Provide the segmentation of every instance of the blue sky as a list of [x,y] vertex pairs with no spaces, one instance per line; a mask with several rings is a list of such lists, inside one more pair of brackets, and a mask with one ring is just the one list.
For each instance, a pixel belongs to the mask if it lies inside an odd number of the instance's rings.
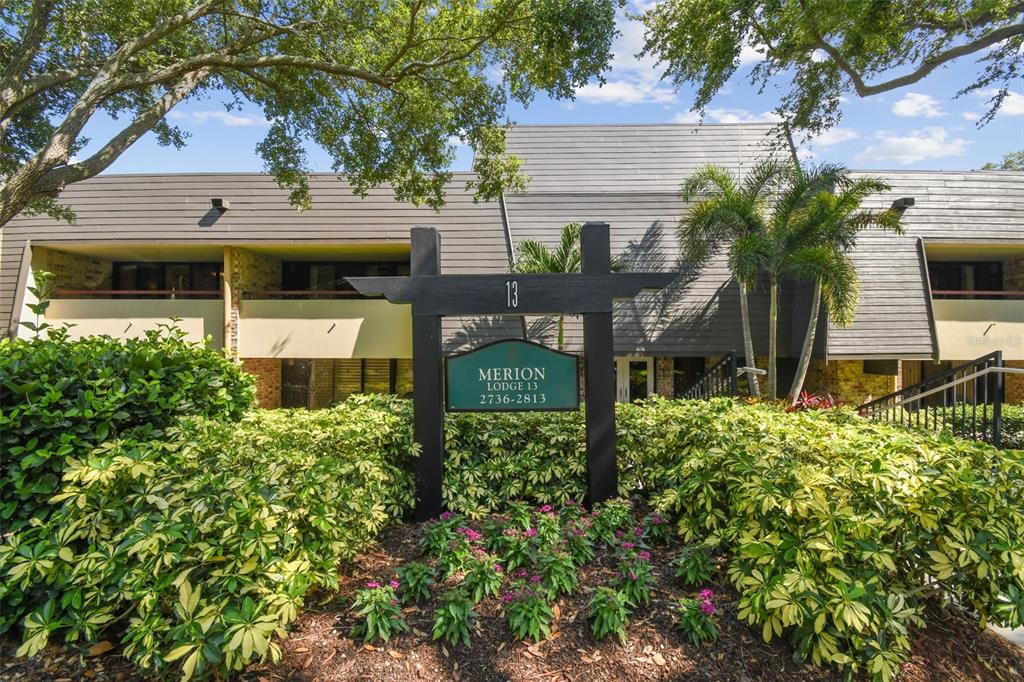
[[[842,104],[843,123],[800,148],[803,158],[841,163],[860,169],[976,169],[988,161],[997,161],[1008,152],[1024,149],[1024,85],[1019,81],[994,120],[980,130],[974,123],[986,109],[986,95],[968,95],[954,100],[955,92],[973,80],[980,69],[972,56],[938,69],[926,79],[905,88],[862,100],[853,95]],[[619,26],[621,34],[614,44],[615,57],[604,88],[591,84],[579,90],[575,102],[555,101],[539,96],[527,110],[513,105],[508,114],[517,123],[641,123],[694,122],[692,90],[676,90],[659,79],[660,72],[652,61],[635,59],[643,44],[643,27],[621,16]],[[184,150],[159,147],[150,134],[138,142],[108,169],[110,173],[263,171],[262,163],[254,151],[268,124],[254,106],[228,112],[216,98],[183,103],[170,113],[171,120],[192,134]],[[760,94],[746,79],[759,56],[751,49],[744,49],[742,68],[707,109],[705,123],[770,120],[780,92],[775,86]],[[102,118],[89,124],[85,132],[98,145],[117,130],[118,123]],[[322,150],[309,148],[314,171],[330,171],[330,159]],[[454,170],[467,170],[472,157],[468,149],[460,148]]]

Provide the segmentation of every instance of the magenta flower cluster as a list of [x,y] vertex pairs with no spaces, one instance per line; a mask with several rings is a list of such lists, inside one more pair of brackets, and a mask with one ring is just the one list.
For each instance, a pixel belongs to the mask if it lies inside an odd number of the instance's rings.
[[468,542],[472,543],[477,542],[483,539],[483,535],[477,531],[467,527],[459,527],[456,532],[464,536]]
[[714,594],[712,590],[708,589],[702,589],[698,595],[700,600],[699,610],[706,616],[712,616],[716,611],[714,603]]
[[549,504],[545,504],[538,509],[539,513],[546,514],[553,514],[554,510],[553,506]]
[[537,531],[536,529],[531,527],[532,528],[528,528],[523,534],[525,538],[526,537],[531,538],[536,536],[537,535]]

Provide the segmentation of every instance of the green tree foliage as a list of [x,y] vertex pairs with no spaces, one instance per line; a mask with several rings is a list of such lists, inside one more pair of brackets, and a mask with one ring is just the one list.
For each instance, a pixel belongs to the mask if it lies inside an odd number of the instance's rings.
[[843,166],[824,164],[799,173],[786,193],[806,197],[801,208],[792,212],[786,224],[783,245],[788,257],[787,271],[793,278],[813,284],[810,314],[798,366],[789,393],[791,404],[796,404],[801,392],[812,354],[822,301],[829,319],[838,326],[847,326],[853,322],[859,298],[860,283],[855,264],[850,256],[860,232],[873,227],[902,234],[901,220],[902,212],[894,209],[879,211],[861,209],[862,201],[872,195],[889,190],[890,186],[879,179],[870,177],[852,178]]
[[[582,268],[581,241],[582,224],[578,223],[571,223],[563,226],[558,245],[553,249],[542,243],[535,240],[524,240],[517,245],[518,256],[514,268],[515,272],[532,274],[543,273],[567,273],[580,272]],[[562,350],[564,346],[564,315],[559,315],[557,326],[557,349]]]
[[[678,229],[683,258],[702,268],[724,245],[728,243],[730,267],[739,289],[744,348],[747,363],[752,367],[755,359],[749,312],[748,291],[757,284],[758,269],[744,269],[741,257],[746,246],[751,239],[763,237],[769,230],[771,198],[779,189],[789,171],[789,165],[770,158],[761,161],[739,182],[725,169],[709,166],[700,169],[683,182],[681,194],[684,203],[700,198],[680,220]],[[758,382],[755,373],[747,373],[750,395],[759,396]]]
[[[10,0],[0,8],[0,162],[0,227],[24,209],[69,217],[54,200],[65,185],[99,174],[145,133],[152,132],[160,144],[182,146],[188,134],[170,123],[165,115],[183,100],[214,96],[231,108],[249,100],[263,111],[272,124],[257,151],[297,206],[309,205],[304,141],[322,147],[359,193],[389,181],[398,199],[440,205],[454,151],[450,138],[457,137],[477,150],[475,191],[481,196],[493,196],[504,186],[521,184],[517,161],[505,157],[502,128],[508,98],[526,105],[538,91],[556,98],[571,98],[575,89],[601,74],[608,62],[614,27],[615,0],[500,0],[493,2],[422,0],[300,0],[278,3],[247,0],[105,0],[94,1]],[[124,127],[84,159],[73,158],[85,147],[84,127],[102,113],[124,121]]]
[[253,403],[252,379],[220,353],[185,340],[183,332],[173,327],[150,331],[142,339],[117,340],[103,336],[70,340],[66,329],[52,328],[32,339],[0,339],[0,499],[0,534],[47,517],[47,499],[59,491],[62,472],[71,458],[86,458],[91,449],[112,438],[155,437],[181,415],[199,415],[236,421]]
[[982,166],[981,170],[1007,170],[1024,171],[1024,150],[1006,153],[998,164],[989,162]]
[[750,83],[762,89],[777,81],[788,84],[778,109],[795,127],[817,132],[839,122],[841,97],[848,92],[867,97],[916,83],[941,66],[965,56],[978,55],[979,73],[957,93],[991,93],[990,108],[979,124],[990,121],[1009,91],[1010,83],[1021,78],[1021,49],[1024,45],[1024,4],[1016,0],[863,0],[849,3],[827,0],[662,0],[642,16],[648,32],[644,53],[658,58],[667,68],[667,77],[677,84],[696,87],[695,110],[702,111],[740,67],[740,52],[750,46],[765,56],[751,71]]

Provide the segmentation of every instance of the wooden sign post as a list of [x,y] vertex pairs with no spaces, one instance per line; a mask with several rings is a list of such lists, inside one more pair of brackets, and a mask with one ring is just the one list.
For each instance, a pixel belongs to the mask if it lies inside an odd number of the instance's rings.
[[[586,223],[581,231],[582,273],[546,274],[440,275],[440,237],[433,227],[416,227],[411,230],[411,265],[408,277],[360,277],[347,280],[362,294],[381,294],[390,302],[412,304],[414,436],[422,449],[415,468],[416,494],[415,518],[420,522],[437,516],[442,510],[442,487],[444,448],[444,396],[441,321],[443,315],[511,315],[583,314],[584,345],[587,452],[587,506],[617,495],[615,412],[615,385],[612,320],[613,300],[635,297],[641,290],[665,288],[674,280],[676,273],[612,273],[608,223]],[[508,380],[538,382],[537,389],[518,385],[498,394],[531,395],[536,404],[506,404],[503,396],[487,407],[496,412],[508,409],[543,409],[538,374],[533,367],[528,381],[522,367],[496,367],[503,382],[508,368]],[[488,391],[480,393],[486,403]]]

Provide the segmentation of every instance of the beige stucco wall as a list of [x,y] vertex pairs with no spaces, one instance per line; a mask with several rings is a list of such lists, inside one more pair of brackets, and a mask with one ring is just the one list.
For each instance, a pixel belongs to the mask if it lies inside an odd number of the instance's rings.
[[1024,360],[1024,300],[940,300],[933,301],[940,360],[967,361],[1000,349],[1005,360]]
[[[72,324],[69,334],[72,339],[104,334],[121,339],[142,337],[147,330],[155,329],[161,324],[171,324],[173,317],[181,318],[176,324],[192,341],[201,342],[209,335],[211,339],[208,347],[220,349],[223,345],[223,305],[220,300],[104,299],[56,299],[51,301],[46,313],[46,321],[54,325],[66,323]],[[24,336],[30,333],[23,328],[18,334]]]
[[411,358],[411,306],[393,304],[380,300],[242,300],[239,307],[238,332],[238,352],[241,357],[339,358]]

